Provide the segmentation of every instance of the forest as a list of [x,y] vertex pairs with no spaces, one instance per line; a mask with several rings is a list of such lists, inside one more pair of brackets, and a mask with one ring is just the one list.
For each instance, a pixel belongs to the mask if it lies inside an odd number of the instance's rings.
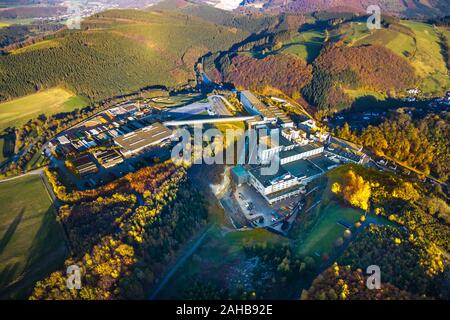
[[319,275],[314,281],[309,289],[302,292],[301,299],[304,300],[412,300],[420,298],[408,292],[401,290],[389,283],[381,282],[381,290],[369,290],[366,286],[367,276],[361,268],[354,271],[348,266],[344,266],[336,263]]
[[[222,82],[231,83],[239,89],[249,89],[257,91],[261,91],[267,87],[275,88],[280,90],[287,94],[295,96],[305,85],[309,83],[312,77],[312,68],[303,61],[292,56],[280,54],[278,55],[270,55],[261,60],[244,55],[236,55],[227,62],[221,62],[223,79]],[[227,55],[224,59],[228,59]]]
[[58,210],[58,218],[66,231],[71,249],[71,256],[65,261],[65,266],[76,265],[81,268],[83,288],[79,290],[66,290],[65,269],[53,273],[47,278],[37,283],[30,299],[144,299],[152,287],[164,273],[167,266],[184,243],[205,225],[207,214],[206,205],[202,197],[191,184],[186,175],[186,169],[167,162],[151,167],[147,167],[95,190],[67,192],[59,182],[57,174],[47,171],[48,179],[59,199],[66,203]]
[[[449,220],[450,208],[445,200],[445,194],[431,190],[423,184],[415,183],[390,173],[353,165],[339,168],[333,175],[332,191],[337,200],[346,205],[361,208],[372,215],[384,217],[386,222],[372,223],[360,231],[336,261],[335,265],[322,273],[313,283],[310,289],[302,295],[302,299],[408,299],[412,298],[435,299],[448,299],[450,292],[446,284],[450,276],[447,257],[450,250],[450,229]],[[367,277],[366,268],[372,265],[380,266],[383,286],[381,290],[367,290],[364,283]],[[373,219],[369,214],[363,221]]]
[[303,93],[308,100],[326,113],[334,113],[350,107],[352,100],[343,89],[352,89],[363,88],[393,95],[414,85],[416,78],[414,70],[408,62],[383,46],[373,45],[354,47],[349,47],[340,42],[326,46],[313,64],[313,77],[311,83],[303,89]]
[[18,54],[9,54],[0,57],[0,101],[32,93],[38,90],[61,85],[79,95],[94,101],[125,94],[153,85],[162,85],[176,88],[187,85],[195,79],[194,65],[203,54],[227,49],[235,43],[244,39],[247,33],[238,29],[232,30],[194,17],[172,12],[161,15],[150,12],[127,10],[115,10],[96,15],[86,20],[83,25],[83,30],[69,30],[58,32],[48,39],[52,45],[43,46],[38,49],[25,51]]
[[385,155],[394,158],[422,171],[426,174],[430,174],[445,182],[448,180],[450,170],[448,160],[448,156],[450,149],[448,137],[450,133],[449,118],[448,112],[431,113],[423,118],[415,119],[400,109],[395,112],[391,113],[382,123],[377,126],[370,125],[360,133],[352,131],[347,123],[341,128],[335,129],[335,134],[340,137],[363,145],[371,149],[378,155]]

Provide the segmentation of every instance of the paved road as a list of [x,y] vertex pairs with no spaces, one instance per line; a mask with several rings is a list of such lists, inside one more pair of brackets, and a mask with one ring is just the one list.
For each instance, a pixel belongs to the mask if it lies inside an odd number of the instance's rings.
[[149,297],[150,300],[154,300],[171,278],[176,272],[180,266],[182,266],[186,261],[198,248],[205,238],[211,228],[212,227],[209,227],[199,236],[195,242],[177,261],[169,270],[165,275],[160,282],[158,286]]

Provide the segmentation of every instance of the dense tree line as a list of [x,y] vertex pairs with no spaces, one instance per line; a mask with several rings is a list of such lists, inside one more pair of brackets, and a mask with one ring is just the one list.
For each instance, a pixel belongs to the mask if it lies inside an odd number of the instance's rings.
[[444,253],[433,243],[427,241],[411,232],[399,228],[387,226],[378,226],[372,225],[351,244],[341,258],[338,259],[338,263],[342,265],[351,265],[353,269],[360,268],[364,270],[371,265],[378,265],[382,273],[383,281],[390,283],[401,289],[422,296],[441,298],[446,298],[444,279],[448,270],[444,273]]
[[380,290],[369,290],[366,285],[367,277],[361,269],[353,270],[348,266],[343,266],[335,263],[316,278],[309,289],[302,292],[301,300],[405,300],[418,299],[418,297],[406,291],[401,290],[389,283],[382,281]]
[[40,152],[43,145],[59,133],[89,117],[101,111],[109,108],[124,101],[127,101],[139,98],[143,95],[149,94],[152,90],[150,87],[127,95],[109,98],[104,100],[99,103],[92,104],[86,107],[68,112],[60,113],[48,116],[43,114],[34,119],[31,119],[23,125],[15,128],[6,128],[3,133],[8,136],[8,140],[11,145],[10,157],[15,152],[20,156],[16,160],[1,168],[0,174],[7,176],[21,174],[27,170],[27,165],[37,152]]
[[427,174],[431,174],[444,181],[448,180],[450,170],[449,166],[448,155],[450,151],[450,146],[448,138],[450,133],[449,116],[447,112],[442,112],[439,114],[430,114],[422,119],[414,120],[407,114],[400,111],[391,115],[383,122],[377,126],[370,125],[360,133],[353,132],[347,124],[335,131],[336,134],[342,138],[361,144],[373,150],[375,154],[388,156],[394,158],[420,170]]

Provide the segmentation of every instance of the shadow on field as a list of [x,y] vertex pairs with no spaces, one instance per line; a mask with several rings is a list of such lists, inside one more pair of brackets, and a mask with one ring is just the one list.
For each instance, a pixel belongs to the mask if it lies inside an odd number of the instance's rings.
[[31,246],[25,254],[27,260],[23,260],[19,269],[19,263],[8,265],[0,274],[0,299],[24,299],[28,298],[32,291],[36,282],[43,279],[63,266],[63,263],[68,253],[62,230],[56,220],[53,206],[50,206],[42,217],[39,229],[31,242]]
[[5,266],[5,267],[0,273],[0,298],[3,294],[3,290],[5,290],[10,283],[13,282],[20,264],[21,263],[17,262],[15,263],[11,263]]
[[0,256],[15,233],[15,230],[16,232],[18,226],[22,220],[24,213],[24,209],[22,209],[20,213],[15,217],[13,221],[9,226],[7,230],[4,235],[0,241]]

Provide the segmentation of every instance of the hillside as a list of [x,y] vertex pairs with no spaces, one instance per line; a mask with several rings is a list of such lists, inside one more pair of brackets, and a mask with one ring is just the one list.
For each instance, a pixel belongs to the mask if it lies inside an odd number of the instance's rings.
[[[404,98],[408,88],[419,88],[421,97],[426,99],[442,96],[450,86],[450,79],[448,75],[448,27],[444,26],[435,27],[429,23],[398,19],[393,17],[383,17],[382,29],[371,31],[366,26],[365,19],[349,15],[324,14],[311,16],[277,15],[282,18],[277,26],[252,37],[233,47],[229,53],[209,57],[205,61],[205,70],[211,79],[236,85],[250,87],[260,90],[268,85],[279,89],[290,95],[298,96],[299,90],[312,105],[317,107],[316,111],[331,113],[352,107],[356,103],[368,98],[375,101],[389,99],[398,100]],[[288,60],[293,64],[305,64],[304,71],[312,67],[312,82],[295,68],[282,68]],[[271,80],[272,68],[285,71]],[[286,22],[295,19],[296,24]]]
[[[276,55],[270,55],[262,59],[258,59],[247,55],[237,55],[233,57],[226,63],[222,64],[222,70],[223,77],[219,79],[220,82],[231,83],[238,88],[243,89],[248,88],[254,90],[261,91],[268,87],[275,88],[280,90],[287,94],[292,95],[296,92],[298,92],[307,84],[311,81],[312,75],[312,68],[306,64],[303,60],[298,59],[291,55],[280,54]],[[212,79],[218,80],[216,77]]]
[[[335,111],[346,108],[352,103],[352,99],[345,93],[344,89],[356,89],[363,88],[378,92],[388,93],[395,96],[415,84],[416,82],[414,70],[410,64],[404,59],[396,55],[391,51],[383,46],[375,45],[356,47],[349,47],[339,43],[327,47],[316,60],[314,64],[314,77],[309,87],[305,89],[304,93],[320,110]],[[389,60],[389,64],[385,63]]]
[[286,0],[270,0],[266,1],[256,0],[245,0],[244,3],[245,8],[259,8],[258,4],[264,3],[264,7],[260,8],[264,11],[289,12],[305,13],[319,11],[330,11],[341,12],[345,11],[349,12],[366,13],[366,8],[370,5],[378,5],[383,13],[398,16],[412,18],[439,16],[444,16],[450,14],[450,8],[446,0]]
[[195,78],[194,66],[199,57],[207,53],[228,49],[231,45],[244,39],[249,34],[234,28],[230,28],[213,24],[202,19],[179,13],[171,12],[124,10],[113,10],[93,16],[85,21],[81,31],[68,31],[57,33],[51,40],[51,45],[38,45],[31,49],[0,57],[0,101],[32,93],[37,90],[61,85],[66,87],[75,93],[93,100],[98,100],[134,91],[146,86],[161,85],[172,87],[185,85]]
[[445,27],[436,28],[429,24],[413,21],[389,20],[385,22],[385,27],[379,30],[369,31],[365,26],[364,21],[356,20],[358,21],[345,23],[341,25],[333,31],[336,36],[350,46],[357,47],[374,44],[384,46],[409,62],[414,69],[416,74],[421,80],[418,84],[418,88],[426,95],[438,95],[443,93],[450,85],[450,80],[448,76],[445,53],[443,49],[449,29]]

